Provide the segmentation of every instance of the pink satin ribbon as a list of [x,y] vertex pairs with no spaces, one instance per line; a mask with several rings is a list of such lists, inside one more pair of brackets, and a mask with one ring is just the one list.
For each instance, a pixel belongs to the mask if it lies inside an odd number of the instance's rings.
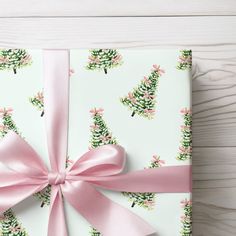
[[122,174],[126,162],[124,149],[118,145],[107,145],[91,150],[78,159],[73,165],[65,170],[65,165],[67,154],[68,126],[69,88],[69,52],[65,50],[46,50],[43,52],[44,64],[44,81],[45,113],[48,153],[51,164],[51,171],[49,171],[39,156],[28,143],[14,132],[9,132],[6,136],[0,143],[0,214],[33,194],[43,189],[50,184],[52,188],[48,232],[48,236],[68,236],[65,218],[63,198],[67,201],[92,225],[105,236],[119,236],[123,235],[136,236],[142,236],[149,235],[155,232],[155,229],[134,213],[112,201],[96,189],[99,187],[115,191],[142,192],[160,192],[164,193],[185,192],[191,192],[191,169],[190,165],[164,167],[153,169],[148,169]]

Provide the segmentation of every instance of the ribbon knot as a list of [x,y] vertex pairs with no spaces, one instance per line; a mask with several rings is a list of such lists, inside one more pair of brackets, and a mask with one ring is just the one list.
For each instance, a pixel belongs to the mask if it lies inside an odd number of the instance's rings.
[[48,183],[51,185],[57,185],[64,184],[65,182],[66,176],[65,172],[57,173],[59,172],[49,172],[48,175]]

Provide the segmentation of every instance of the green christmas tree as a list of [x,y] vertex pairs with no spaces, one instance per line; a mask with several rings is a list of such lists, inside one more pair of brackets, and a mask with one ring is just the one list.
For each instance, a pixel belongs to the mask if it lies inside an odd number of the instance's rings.
[[[93,108],[95,109],[90,110],[93,120],[93,124],[90,126],[91,130],[91,134],[90,147],[88,148],[92,149],[97,148],[97,147],[109,144],[117,144],[117,140],[113,137],[112,138],[112,134],[108,128],[103,118],[103,114],[104,110],[102,108],[96,109],[98,108]],[[90,235],[93,236],[102,236],[100,232],[99,232],[94,228],[92,228],[90,232]]]
[[90,145],[91,143],[90,149],[95,148],[103,145],[110,144],[117,144],[117,143],[116,139],[112,137],[112,135],[107,126],[103,118],[103,109],[97,109],[95,108],[90,111],[91,115],[92,113],[93,121],[93,125],[89,126],[91,127],[91,133],[92,133],[91,138]]
[[88,64],[86,68],[90,70],[103,70],[106,75],[109,69],[119,66],[122,64],[122,57],[117,50],[113,49],[95,49],[90,51],[91,53],[90,57],[89,55],[89,60]]
[[128,95],[123,98],[121,98],[121,102],[126,106],[132,111],[132,115],[130,116],[135,116],[133,115],[137,114],[150,119],[154,117],[155,112],[156,100],[156,95],[159,80],[160,76],[165,72],[160,67],[160,66],[154,65],[151,74],[147,77],[145,76],[144,78],[138,86],[138,87],[134,88],[133,91],[128,93]]
[[182,206],[184,210],[184,214],[181,218],[182,228],[181,232],[181,236],[192,236],[192,202],[186,199],[182,201],[181,202],[181,206]]
[[3,213],[3,215],[0,219],[1,230],[0,235],[3,236],[28,236],[27,232],[25,230],[22,226],[18,221],[16,217],[11,209],[10,209]]
[[2,119],[2,124],[0,126],[0,137],[2,137],[2,138],[11,130],[19,134],[19,131],[13,119],[12,120],[12,115],[13,109],[11,108],[1,108],[0,111],[0,115]]
[[181,127],[182,136],[181,139],[181,145],[179,148],[179,153],[177,157],[178,160],[182,160],[183,161],[191,159],[192,147],[192,115],[191,110],[185,108],[181,110],[181,112],[183,116],[184,121],[184,125],[182,126]]
[[90,236],[102,236],[102,234],[95,229],[96,228],[91,227],[90,234]]
[[182,70],[191,69],[192,67],[192,51],[190,50],[181,50],[180,53],[181,51],[181,55],[179,56],[178,65],[177,63],[177,68],[178,70]]
[[[125,192],[121,193],[128,198],[130,202],[131,200],[132,204],[131,207],[133,207],[136,205],[137,205],[146,209],[151,210],[152,210],[155,205],[155,198],[156,194],[154,193],[147,192],[147,193]],[[162,160],[156,155],[154,155],[150,165],[149,164],[148,168],[157,168],[162,166],[165,162]]]
[[13,70],[14,74],[18,73],[17,72],[17,69],[30,65],[32,62],[31,56],[28,54],[26,50],[22,49],[0,49],[0,70],[10,69]]
[[41,202],[41,205],[39,206],[44,207],[46,205],[48,205],[49,207],[50,203],[51,190],[51,186],[49,184],[48,186],[39,192],[35,193],[34,196],[36,198]]
[[44,97],[43,92],[39,92],[34,96],[29,98],[30,103],[34,106],[40,111],[41,111],[41,118],[44,114]]

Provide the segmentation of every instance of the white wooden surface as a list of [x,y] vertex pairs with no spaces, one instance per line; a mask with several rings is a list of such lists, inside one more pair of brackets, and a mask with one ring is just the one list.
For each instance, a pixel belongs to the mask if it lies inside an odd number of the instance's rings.
[[236,29],[236,2],[232,0],[207,0],[203,1],[195,0],[190,1],[184,0],[177,1],[171,0],[161,1],[149,0],[145,1],[137,0],[108,1],[104,0],[93,1],[89,0],[49,0],[45,1],[27,0],[0,0],[0,47],[56,48],[112,47],[116,48],[131,47],[149,48],[160,47],[191,47],[193,51],[193,111],[194,115],[193,136],[194,151],[193,156],[193,188],[194,212],[193,216],[194,222],[194,236],[236,236]]
[[71,17],[84,16],[155,16],[192,15],[200,16],[201,15],[236,15],[236,4],[235,0],[190,0],[144,0],[121,0],[117,1],[113,0],[40,0],[42,1],[34,0],[23,0],[19,1],[15,0],[1,0],[0,16],[16,17],[23,16],[27,17],[38,16],[67,16]]

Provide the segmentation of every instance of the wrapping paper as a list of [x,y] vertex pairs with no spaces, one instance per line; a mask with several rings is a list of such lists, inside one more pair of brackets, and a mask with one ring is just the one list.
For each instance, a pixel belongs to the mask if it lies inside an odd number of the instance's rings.
[[[69,139],[68,157],[65,165],[70,165],[79,155],[89,150],[105,144],[120,144],[126,149],[128,157],[128,170],[136,170],[144,168],[160,168],[164,166],[191,164],[192,138],[191,126],[192,122],[191,105],[191,71],[192,57],[191,50],[158,50],[95,49],[91,50],[70,50],[70,94]],[[12,49],[0,49],[0,82],[1,86],[0,101],[0,111],[1,115],[0,134],[2,139],[10,129],[19,134],[34,147],[49,166],[49,161],[46,151],[46,145],[44,121],[42,62],[42,50]],[[191,195],[184,193],[168,193],[163,194],[153,193],[140,194],[127,192],[123,193],[117,193],[109,191],[103,191],[105,195],[136,213],[155,227],[159,236],[191,235],[192,210]],[[48,209],[50,198],[50,186],[0,216],[0,231],[2,235],[21,236],[40,236],[47,235]],[[68,228],[71,236],[97,236],[102,235],[89,224],[66,203],[66,213],[68,217]]]

